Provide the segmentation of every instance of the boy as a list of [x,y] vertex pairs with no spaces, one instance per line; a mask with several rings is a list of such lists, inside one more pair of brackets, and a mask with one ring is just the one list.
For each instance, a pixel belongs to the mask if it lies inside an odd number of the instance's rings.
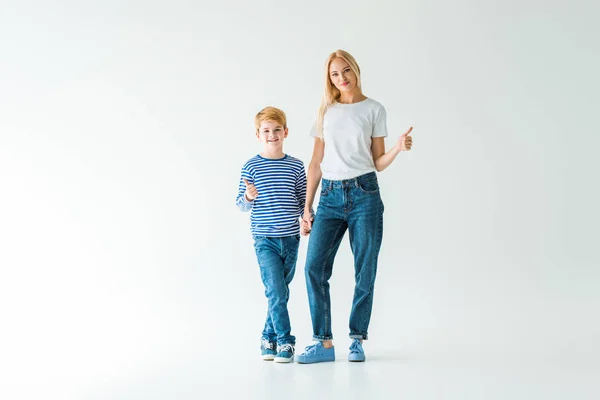
[[295,338],[292,334],[287,305],[289,294],[289,286],[294,276],[300,238],[299,232],[300,228],[299,219],[304,209],[306,193],[306,175],[302,161],[283,153],[283,141],[288,135],[286,116],[283,111],[273,107],[266,107],[255,116],[256,137],[263,145],[263,151],[246,162],[242,169],[236,203],[241,211],[251,211],[251,230],[254,241],[254,246],[268,303],[268,313],[261,339],[261,355],[263,360],[273,360],[277,362],[292,362],[294,355]]

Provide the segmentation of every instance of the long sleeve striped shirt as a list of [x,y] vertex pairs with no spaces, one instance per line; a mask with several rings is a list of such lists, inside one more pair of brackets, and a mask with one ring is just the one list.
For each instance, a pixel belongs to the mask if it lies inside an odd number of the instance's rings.
[[[306,175],[304,165],[301,160],[288,155],[281,159],[267,159],[257,155],[246,162],[242,168],[236,200],[236,204],[241,211],[251,211],[250,224],[251,231],[253,236],[283,237],[299,234],[299,218],[304,210],[306,194]],[[245,196],[246,185],[243,179],[254,185],[258,193],[257,199],[248,202]]]

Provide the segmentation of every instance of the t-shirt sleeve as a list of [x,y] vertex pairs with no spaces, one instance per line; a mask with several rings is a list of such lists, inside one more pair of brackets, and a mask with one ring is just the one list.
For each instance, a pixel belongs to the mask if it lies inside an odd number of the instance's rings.
[[381,106],[376,114],[375,118],[375,122],[373,126],[373,131],[371,137],[388,137],[387,126],[387,116],[385,108]]

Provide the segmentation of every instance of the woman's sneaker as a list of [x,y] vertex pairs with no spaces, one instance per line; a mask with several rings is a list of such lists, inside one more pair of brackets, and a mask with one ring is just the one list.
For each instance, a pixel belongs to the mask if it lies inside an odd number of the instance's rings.
[[327,348],[323,347],[322,342],[318,342],[305,348],[305,352],[295,357],[296,362],[299,363],[306,364],[324,362],[335,361],[335,355],[334,346]]
[[284,344],[280,346],[278,346],[277,353],[275,356],[274,361],[280,363],[288,363],[292,361],[294,357],[295,350],[293,345],[291,344]]
[[348,357],[348,361],[359,362],[365,361],[366,358],[360,339],[354,339],[350,347],[350,352]]
[[262,340],[261,338],[261,357],[263,360],[270,361],[274,360],[276,353],[275,349],[276,347],[276,343],[263,338]]

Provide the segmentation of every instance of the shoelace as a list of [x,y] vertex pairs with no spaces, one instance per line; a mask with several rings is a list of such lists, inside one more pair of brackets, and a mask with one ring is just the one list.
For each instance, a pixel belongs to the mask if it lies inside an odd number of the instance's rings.
[[354,339],[350,347],[350,351],[353,353],[363,353],[362,347],[359,340],[358,339]]
[[315,343],[315,344],[307,346],[305,349],[305,354],[315,354],[317,347],[319,344],[320,343]]
[[294,352],[294,348],[293,345],[289,344],[284,344],[279,347],[278,352],[282,352],[286,351],[292,353]]
[[273,343],[272,343],[265,339],[262,339],[261,342],[264,349],[268,349],[273,350]]

